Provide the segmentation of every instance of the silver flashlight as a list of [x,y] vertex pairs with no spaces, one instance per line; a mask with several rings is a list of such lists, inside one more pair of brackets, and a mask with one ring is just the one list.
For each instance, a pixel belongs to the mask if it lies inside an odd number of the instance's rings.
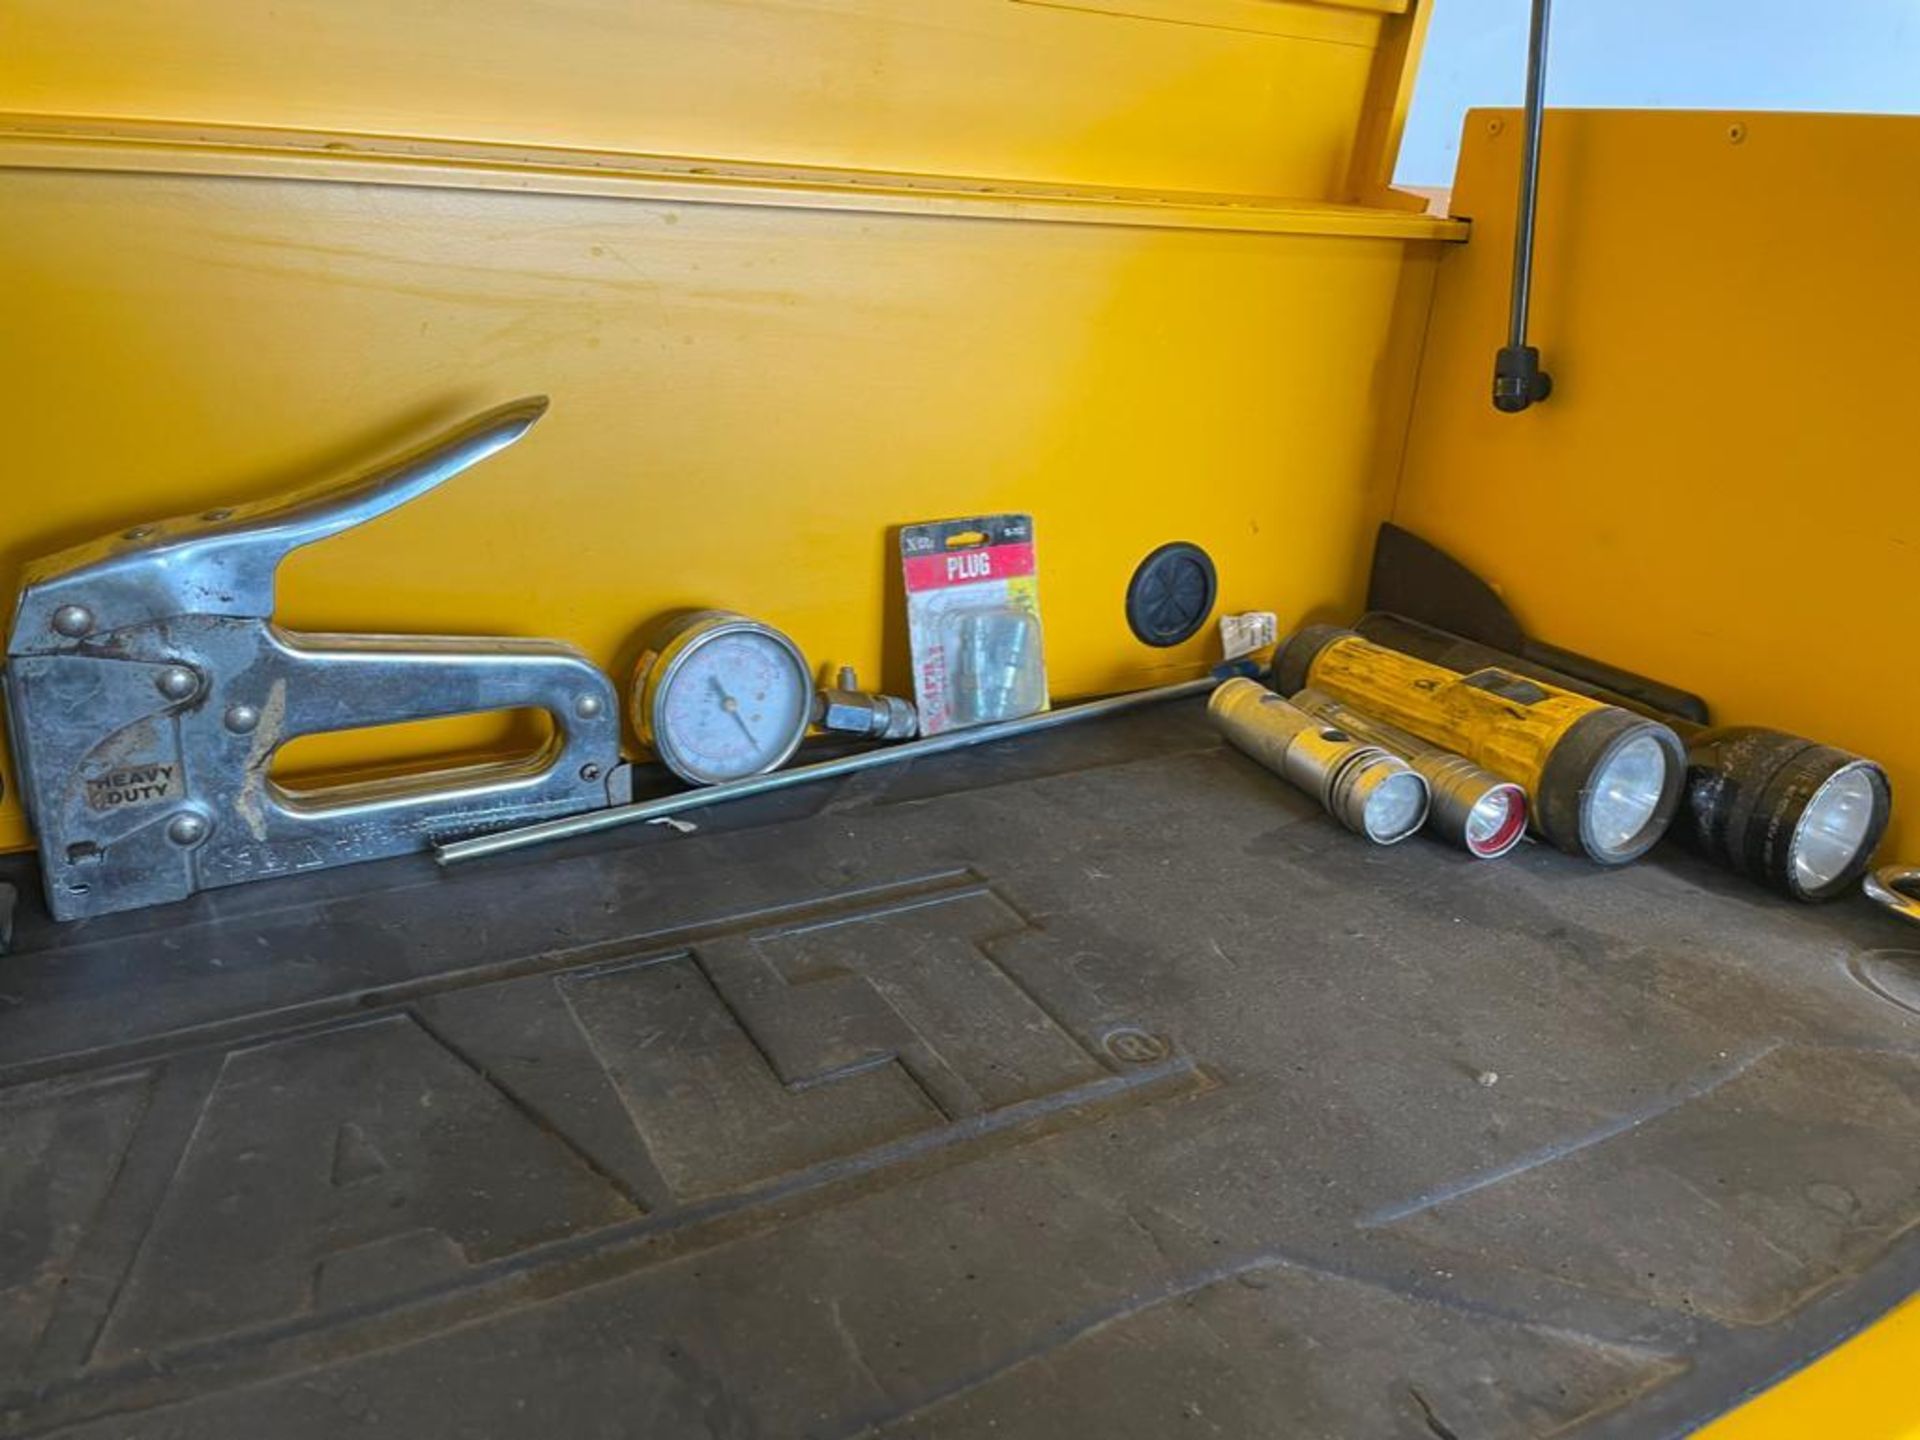
[[1315,798],[1345,827],[1379,844],[1393,844],[1416,832],[1426,820],[1429,803],[1428,783],[1416,770],[1381,746],[1355,738],[1340,727],[1310,715],[1252,679],[1233,678],[1214,689],[1208,708],[1210,721],[1232,745]]

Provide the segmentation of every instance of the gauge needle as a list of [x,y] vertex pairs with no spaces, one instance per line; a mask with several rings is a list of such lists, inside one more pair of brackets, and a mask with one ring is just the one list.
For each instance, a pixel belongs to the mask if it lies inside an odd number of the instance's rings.
[[733,717],[750,744],[758,744],[757,739],[741,714],[739,704],[727,691],[717,676],[709,678],[711,687],[721,701],[722,709]]

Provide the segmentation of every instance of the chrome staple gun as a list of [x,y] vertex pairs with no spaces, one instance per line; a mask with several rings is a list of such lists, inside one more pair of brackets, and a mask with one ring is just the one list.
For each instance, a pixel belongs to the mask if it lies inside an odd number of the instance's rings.
[[[607,677],[572,646],[546,639],[290,633],[273,622],[276,569],[289,552],[387,513],[515,441],[546,411],[544,396],[509,403],[349,482],[307,488],[269,500],[131,528],[29,565],[10,634],[4,680],[12,752],[39,848],[50,911],[63,920],[136,908],[239,882],[422,850],[435,840],[627,802],[631,773],[620,757],[617,694]],[[546,745],[534,755],[294,791],[268,773],[277,749],[301,735],[516,708],[541,708],[553,721]]]

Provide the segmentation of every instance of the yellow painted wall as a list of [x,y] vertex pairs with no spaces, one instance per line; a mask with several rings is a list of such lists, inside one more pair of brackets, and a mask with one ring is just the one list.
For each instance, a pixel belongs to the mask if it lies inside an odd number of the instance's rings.
[[1520,129],[1509,111],[1468,116],[1452,212],[1473,218],[1474,244],[1448,253],[1441,267],[1394,517],[1495,581],[1533,634],[1700,691],[1721,719],[1775,725],[1866,752],[1889,766],[1897,800],[1888,853],[1911,856],[1920,842],[1920,669],[1899,663],[1891,643],[1920,612],[1920,521],[1908,499],[1915,394],[1920,394],[1920,285],[1915,284],[1913,222],[1920,211],[1920,118],[1553,111],[1546,122],[1533,334],[1557,386],[1550,401],[1516,417],[1495,413],[1488,399],[1493,355],[1504,338]]
[[[1369,191],[1362,151],[1384,143],[1414,20],[1390,0],[1343,6],[1252,0],[1115,0],[1105,7],[998,0],[680,0],[616,9],[576,0],[477,19],[474,6],[26,3],[9,7],[0,89],[0,229],[0,382],[10,397],[8,522],[0,538],[0,592],[28,557],[141,520],[272,493],[516,394],[550,393],[553,409],[521,444],[376,524],[296,555],[282,571],[281,619],[298,627],[559,636],[614,667],[644,621],[676,605],[726,604],[787,627],[811,658],[907,688],[890,530],[900,523],[1005,508],[1036,513],[1050,674],[1059,698],[1196,674],[1213,641],[1151,651],[1125,629],[1123,589],[1136,562],[1170,538],[1203,543],[1219,562],[1223,608],[1352,608],[1404,421],[1437,240],[1463,234]],[[361,743],[307,757],[346,765],[388,756]],[[10,786],[0,843],[28,838]]]
[[1327,197],[1344,186],[1376,50],[1404,0],[742,0],[552,0],[536,4],[462,0],[9,0],[0,17],[0,111],[320,129],[865,168]]

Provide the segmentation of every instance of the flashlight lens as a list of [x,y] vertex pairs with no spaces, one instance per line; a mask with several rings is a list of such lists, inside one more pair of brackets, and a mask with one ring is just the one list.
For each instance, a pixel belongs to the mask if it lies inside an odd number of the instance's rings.
[[1418,774],[1403,770],[1376,784],[1366,799],[1363,818],[1368,837],[1379,843],[1390,843],[1403,838],[1422,824],[1428,800],[1427,786]]
[[1835,773],[1823,784],[1803,811],[1792,841],[1792,876],[1794,888],[1802,894],[1816,894],[1843,877],[1856,862],[1872,828],[1877,798],[1872,772],[1865,764],[1853,764]]
[[1491,858],[1505,853],[1521,838],[1525,825],[1524,792],[1512,785],[1499,785],[1491,788],[1473,805],[1464,822],[1464,841],[1469,852],[1481,858]]
[[1660,741],[1644,733],[1623,744],[1594,776],[1588,815],[1588,832],[1593,845],[1605,856],[1627,849],[1640,836],[1660,804],[1668,773],[1669,758]]
[[1473,806],[1466,820],[1465,831],[1468,842],[1477,848],[1493,838],[1507,824],[1510,808],[1508,797],[1502,791],[1492,790]]

